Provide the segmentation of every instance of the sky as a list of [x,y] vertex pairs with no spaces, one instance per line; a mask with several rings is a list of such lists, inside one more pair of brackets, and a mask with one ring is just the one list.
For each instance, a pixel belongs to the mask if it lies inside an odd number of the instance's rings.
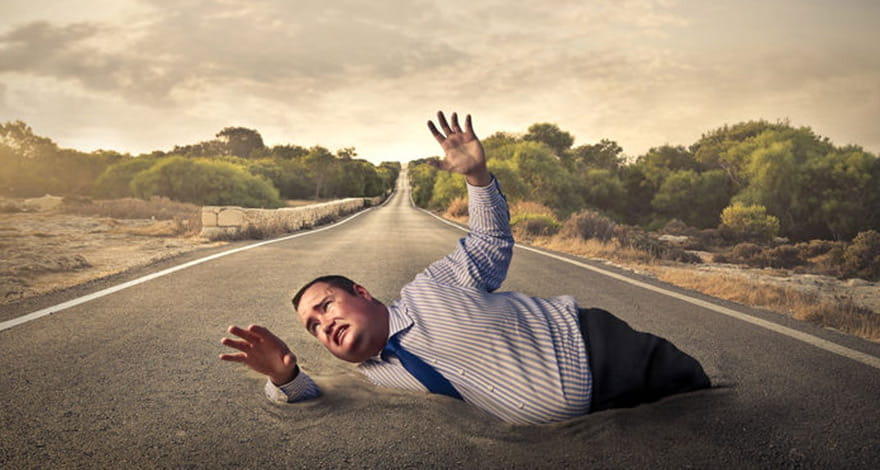
[[105,149],[138,154],[208,140],[227,125],[257,129],[267,144],[322,145],[332,150],[355,146],[359,157],[373,161],[406,161],[440,153],[425,124],[439,110],[471,114],[478,137],[500,131],[524,133],[533,122],[552,122],[575,136],[575,147],[605,138],[617,141],[631,158],[663,144],[689,145],[711,129],[752,119],[787,120],[794,126],[808,126],[837,145],[856,144],[876,154],[880,148],[880,2],[869,0],[752,0],[730,1],[672,0],[371,0],[93,0],[89,1],[3,0],[0,4],[0,122],[21,120],[62,146],[87,151]]

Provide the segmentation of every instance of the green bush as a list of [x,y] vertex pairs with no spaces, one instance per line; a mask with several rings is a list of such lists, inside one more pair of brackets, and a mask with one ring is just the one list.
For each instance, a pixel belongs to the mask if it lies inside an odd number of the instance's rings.
[[447,208],[452,201],[457,198],[467,196],[466,180],[464,176],[459,174],[444,171],[438,173],[434,182],[431,199],[428,204],[429,208],[440,210]]
[[99,198],[114,199],[119,198],[130,197],[134,195],[131,187],[131,183],[135,176],[141,172],[149,169],[158,161],[154,158],[144,157],[138,157],[125,160],[107,167],[103,173],[97,178],[92,189],[92,196]]
[[726,238],[736,241],[752,241],[769,242],[778,234],[780,226],[779,219],[766,213],[766,207],[759,205],[744,205],[737,202],[726,208],[722,211],[720,229]]
[[608,218],[594,211],[588,210],[584,210],[570,216],[563,225],[562,230],[562,235],[568,238],[581,239],[585,240],[593,238],[606,242],[610,241],[615,235],[614,231],[616,224]]
[[204,205],[233,205],[247,207],[277,208],[283,206],[277,190],[265,178],[254,176],[241,166],[226,162],[178,157],[170,157],[161,160],[148,170],[139,173],[132,181],[132,189],[136,196],[145,199],[155,196],[165,196],[177,201],[188,202]]
[[412,198],[416,205],[420,207],[426,207],[432,198],[434,185],[439,170],[426,163],[415,164],[411,163],[408,168],[408,173],[410,182],[412,189]]
[[532,236],[550,236],[555,234],[560,230],[561,225],[556,219],[551,216],[540,214],[525,213],[514,216],[511,221],[511,226],[513,230],[517,235]]
[[858,233],[850,245],[845,248],[843,255],[843,266],[847,275],[859,277],[873,281],[880,280],[880,233],[875,230],[870,230]]

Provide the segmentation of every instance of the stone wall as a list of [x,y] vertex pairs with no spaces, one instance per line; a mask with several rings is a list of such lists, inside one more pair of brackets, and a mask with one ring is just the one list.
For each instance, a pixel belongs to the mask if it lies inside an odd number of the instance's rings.
[[369,207],[381,203],[384,197],[376,198],[351,198],[299,207],[275,209],[255,209],[230,206],[203,206],[202,211],[202,228],[200,236],[214,240],[227,239],[269,238],[330,222],[340,217]]

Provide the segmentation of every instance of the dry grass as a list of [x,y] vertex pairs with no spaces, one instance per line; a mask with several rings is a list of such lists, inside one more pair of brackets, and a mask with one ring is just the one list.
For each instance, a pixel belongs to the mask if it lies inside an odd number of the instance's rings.
[[454,220],[467,219],[468,215],[468,200],[466,196],[461,196],[452,200],[449,205],[444,214],[444,217],[450,218]]
[[865,308],[858,306],[848,299],[832,299],[786,287],[769,285],[737,276],[680,269],[655,269],[654,272],[660,280],[678,286],[698,291],[719,298],[788,314],[797,319],[807,321],[874,341],[880,341],[880,316]]
[[161,237],[173,237],[191,235],[195,234],[188,224],[189,220],[173,219],[175,220],[161,220],[149,225],[140,227],[136,226],[123,226],[115,228],[112,232],[134,235]]
[[[860,306],[846,298],[829,298],[787,287],[771,285],[739,276],[704,272],[686,268],[677,268],[652,256],[644,251],[620,246],[616,240],[607,243],[594,239],[583,240],[569,238],[558,235],[553,237],[536,237],[528,241],[533,245],[588,258],[604,259],[651,272],[659,279],[670,284],[704,293],[715,297],[786,314],[794,318],[837,330],[873,341],[880,341],[880,316],[869,309]],[[660,266],[661,262],[667,266]]]
[[510,206],[510,213],[512,217],[523,214],[531,214],[549,216],[555,218],[556,214],[548,207],[539,203],[530,201],[525,201],[521,200],[514,203]]
[[588,258],[598,258],[625,263],[644,264],[654,263],[658,260],[649,253],[629,247],[623,247],[615,240],[604,242],[594,238],[584,240],[580,239],[569,238],[562,235],[558,235],[551,237],[537,237],[529,241],[533,245]]
[[63,209],[65,213],[76,215],[120,219],[150,219],[159,221],[151,226],[143,227],[128,227],[120,229],[122,233],[152,236],[188,236],[197,235],[201,229],[201,206],[193,204],[174,201],[167,198],[154,197],[148,200],[129,198],[93,201],[85,200],[66,200]]

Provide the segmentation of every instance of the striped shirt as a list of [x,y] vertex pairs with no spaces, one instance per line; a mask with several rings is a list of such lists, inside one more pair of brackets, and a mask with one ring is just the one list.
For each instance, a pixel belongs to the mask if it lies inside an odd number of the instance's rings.
[[[586,414],[590,409],[591,375],[574,299],[569,296],[544,299],[513,292],[494,292],[506,277],[514,243],[510,230],[508,206],[495,180],[487,187],[468,186],[470,231],[452,253],[432,264],[401,290],[401,298],[388,305],[390,337],[398,333],[403,348],[425,360],[450,381],[465,401],[505,421],[526,424],[554,422]],[[371,382],[384,387],[425,391],[425,387],[393,356],[372,358],[357,366]],[[267,381],[266,392],[271,399],[290,402],[313,398],[321,393],[313,381],[301,371],[293,381],[278,388]]]

